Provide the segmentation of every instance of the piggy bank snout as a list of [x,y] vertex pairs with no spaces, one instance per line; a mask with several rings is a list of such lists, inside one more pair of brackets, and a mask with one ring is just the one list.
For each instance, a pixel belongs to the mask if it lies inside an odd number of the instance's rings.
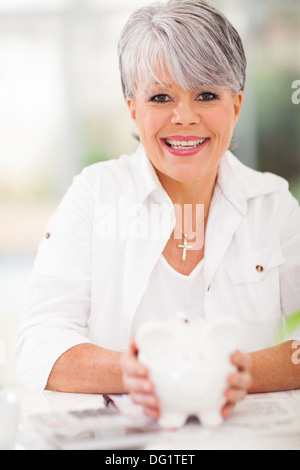
[[207,392],[209,388],[209,383],[207,379],[207,373],[206,368],[202,366],[197,368],[196,364],[179,368],[172,374],[173,378],[174,384],[178,392],[186,396],[193,397],[199,397]]

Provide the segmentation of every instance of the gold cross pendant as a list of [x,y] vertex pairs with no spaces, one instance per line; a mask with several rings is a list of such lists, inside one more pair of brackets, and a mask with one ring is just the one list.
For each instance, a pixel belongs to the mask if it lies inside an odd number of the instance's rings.
[[192,245],[188,245],[188,234],[184,234],[183,244],[182,245],[178,245],[178,248],[181,248],[183,250],[182,255],[182,261],[186,261],[187,250],[189,250],[193,249],[193,247]]

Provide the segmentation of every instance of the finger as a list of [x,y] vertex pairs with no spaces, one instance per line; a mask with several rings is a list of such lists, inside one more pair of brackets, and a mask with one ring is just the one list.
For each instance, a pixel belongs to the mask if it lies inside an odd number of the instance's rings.
[[138,349],[135,339],[134,335],[131,339],[130,345],[130,349],[132,353],[136,356],[138,355]]
[[225,395],[227,399],[228,403],[234,404],[244,399],[247,394],[246,390],[229,388],[231,389],[229,389],[226,390]]
[[251,356],[248,354],[243,353],[239,351],[236,351],[233,355],[232,353],[231,360],[232,364],[236,366],[239,370],[244,371],[250,371],[252,363]]
[[126,375],[123,377],[123,381],[124,385],[129,392],[130,393],[153,393],[154,389],[153,385],[149,380]]
[[160,410],[158,408],[154,408],[144,407],[144,411],[145,415],[146,415],[151,418],[155,420],[157,420],[160,416]]
[[251,387],[252,381],[252,375],[247,372],[238,372],[240,373],[231,374],[233,375],[229,376],[228,381],[229,385],[234,388],[247,390]]
[[222,415],[224,419],[227,419],[232,413],[235,406],[235,404],[230,403],[226,403],[222,409]]
[[129,353],[125,353],[121,360],[121,365],[122,371],[124,375],[136,376],[145,377],[148,375],[148,371],[146,367],[138,361],[138,360],[133,354]]
[[157,396],[151,393],[131,393],[130,395],[133,402],[146,408],[153,409],[158,409],[158,405],[159,405]]

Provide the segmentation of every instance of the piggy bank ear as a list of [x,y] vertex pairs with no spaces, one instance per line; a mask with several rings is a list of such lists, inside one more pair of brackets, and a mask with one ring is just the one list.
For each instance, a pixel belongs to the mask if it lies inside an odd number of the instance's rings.
[[156,357],[161,354],[162,354],[168,343],[171,337],[171,334],[164,322],[148,322],[140,326],[136,334],[136,343],[139,350],[141,354],[145,355],[149,358],[152,357]]
[[243,338],[244,334],[243,329],[240,322],[238,322],[235,318],[231,317],[219,317],[207,322],[206,334],[213,340],[214,344],[216,344],[224,350],[224,351],[233,352],[236,350],[243,350],[243,346],[244,342]]

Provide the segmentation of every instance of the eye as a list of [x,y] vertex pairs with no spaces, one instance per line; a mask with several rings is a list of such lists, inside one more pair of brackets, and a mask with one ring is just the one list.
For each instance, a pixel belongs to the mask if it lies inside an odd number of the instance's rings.
[[218,99],[218,95],[214,93],[210,92],[204,92],[200,94],[198,98],[199,101],[209,102],[214,101],[217,99]]
[[151,97],[150,101],[157,103],[165,103],[171,101],[171,99],[168,95],[164,94],[159,94],[152,97]]

